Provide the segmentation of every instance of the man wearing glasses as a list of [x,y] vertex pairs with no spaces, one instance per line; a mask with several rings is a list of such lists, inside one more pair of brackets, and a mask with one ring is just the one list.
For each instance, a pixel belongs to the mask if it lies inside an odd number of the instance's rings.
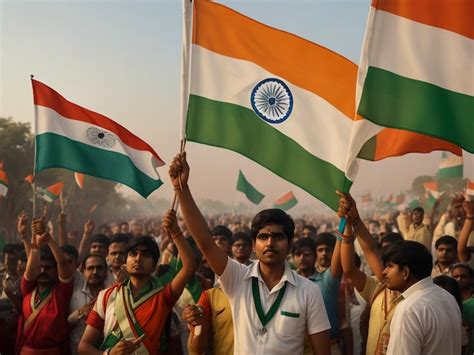
[[220,283],[230,302],[234,324],[234,354],[281,354],[302,353],[305,334],[309,335],[314,354],[330,354],[329,332],[330,326],[320,290],[315,284],[291,271],[286,259],[291,249],[291,243],[294,233],[294,222],[284,211],[276,209],[264,210],[257,214],[252,221],[251,232],[254,250],[258,260],[251,266],[247,267],[232,259],[214,244],[208,226],[196,205],[187,184],[189,175],[189,167],[184,153],[177,155],[170,166],[169,173],[180,203],[184,218],[192,234],[212,269],[220,278]]

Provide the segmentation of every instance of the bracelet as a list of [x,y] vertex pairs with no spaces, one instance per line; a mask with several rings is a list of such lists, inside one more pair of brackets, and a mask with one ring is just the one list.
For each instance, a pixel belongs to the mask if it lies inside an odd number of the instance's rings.
[[336,238],[337,240],[342,242],[344,238],[343,238],[342,234],[338,231],[334,234],[336,234]]
[[347,237],[346,239],[345,237],[342,241],[343,244],[353,244],[355,239],[354,237]]
[[468,220],[474,220],[474,216],[469,216],[465,218]]

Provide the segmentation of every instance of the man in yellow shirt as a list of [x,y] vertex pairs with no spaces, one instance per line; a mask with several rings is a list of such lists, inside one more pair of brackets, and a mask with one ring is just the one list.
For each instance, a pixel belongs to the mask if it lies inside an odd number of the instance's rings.
[[411,213],[411,218],[412,222],[408,224],[403,223],[399,223],[400,230],[405,240],[410,240],[418,242],[422,244],[429,250],[431,250],[432,234],[430,226],[423,223],[424,217],[424,209],[420,207],[416,207]]

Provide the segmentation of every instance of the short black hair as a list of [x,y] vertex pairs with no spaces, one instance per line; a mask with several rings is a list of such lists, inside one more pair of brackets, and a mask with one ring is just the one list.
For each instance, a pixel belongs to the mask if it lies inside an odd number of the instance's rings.
[[251,246],[252,244],[252,240],[249,234],[244,232],[236,232],[232,237],[232,245],[236,242],[240,240],[244,241],[246,243]]
[[392,243],[405,240],[404,239],[403,236],[399,233],[393,232],[391,232],[386,234],[381,238],[380,242],[381,244],[386,243],[392,244]]
[[102,234],[96,234],[92,236],[90,243],[92,246],[92,243],[97,243],[104,244],[107,248],[110,244],[110,240],[106,235]]
[[130,251],[134,249],[138,246],[144,246],[151,253],[154,263],[154,265],[156,265],[160,257],[160,253],[159,248],[155,240],[150,236],[138,236],[140,237],[133,238],[127,245],[126,254],[128,255]]
[[326,245],[334,249],[336,242],[336,237],[331,233],[325,232],[317,235],[315,241],[315,249],[319,247],[321,245]]
[[226,238],[229,242],[230,244],[232,237],[232,231],[227,227],[223,225],[218,225],[211,229],[211,236],[222,236]]
[[424,214],[424,209],[421,207],[416,207],[411,211],[413,212],[417,211],[423,214]]
[[387,248],[383,254],[383,258],[384,264],[391,262],[401,267],[408,267],[413,276],[418,280],[423,279],[431,275],[433,260],[431,254],[423,244],[409,240],[402,240],[404,241],[399,241],[392,244]]
[[307,229],[314,233],[315,235],[317,232],[317,228],[315,226],[308,224],[307,224],[303,226],[302,230]]
[[132,234],[128,233],[115,233],[110,240],[110,244],[117,243],[123,243],[127,244],[133,237]]
[[57,264],[56,260],[51,250],[48,245],[42,245],[40,249],[40,260],[45,261],[51,262],[52,263],[56,266]]
[[5,244],[3,250],[3,254],[18,254],[19,250],[19,246],[18,244],[8,243],[9,244]]
[[78,250],[73,246],[68,244],[60,247],[60,250],[65,254],[69,255],[73,257],[77,260],[79,256]]
[[316,254],[316,243],[313,239],[306,237],[298,239],[294,242],[293,249],[293,254],[295,254],[303,248],[308,248],[315,256]]
[[90,253],[84,257],[82,262],[81,265],[81,271],[84,271],[85,269],[86,262],[89,258],[96,257],[94,258],[99,258],[103,264],[105,269],[108,267],[107,262],[105,258],[102,254],[98,253]]
[[250,234],[252,239],[255,240],[258,233],[261,229],[267,225],[273,224],[282,226],[283,230],[289,241],[293,239],[295,226],[293,219],[287,214],[283,210],[274,208],[260,211],[253,219],[251,225],[251,229]]
[[458,282],[454,279],[453,278],[446,275],[441,275],[434,278],[433,279],[433,283],[439,286],[447,291],[455,298],[457,303],[461,308],[462,302],[462,295],[460,286]]
[[470,278],[472,278],[474,276],[474,272],[472,268],[471,268],[469,264],[463,262],[459,262],[459,263],[454,264],[451,269],[451,274],[453,270],[454,271],[455,268],[462,268],[466,269],[469,273]]
[[18,256],[19,260],[21,260],[21,261],[26,263],[27,261],[27,257],[26,252],[25,250],[21,250]]
[[456,251],[457,249],[457,244],[458,244],[457,240],[453,237],[448,235],[445,235],[441,237],[435,242],[435,249],[439,249],[437,248],[442,244],[453,246]]

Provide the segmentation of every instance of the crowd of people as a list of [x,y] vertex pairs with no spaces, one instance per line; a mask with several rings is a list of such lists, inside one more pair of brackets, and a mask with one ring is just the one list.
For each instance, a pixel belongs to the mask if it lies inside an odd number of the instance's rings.
[[[473,270],[470,264],[473,238],[474,203],[463,196],[454,196],[447,211],[425,217],[422,207],[377,220],[359,215],[356,203],[349,194],[338,192],[340,198],[339,209],[332,219],[310,216],[296,220],[280,209],[263,210],[253,217],[229,215],[204,217],[195,202],[188,184],[190,170],[184,153],[176,156],[169,169],[171,182],[176,192],[180,215],[171,209],[159,220],[122,222],[96,227],[92,220],[85,222],[82,234],[67,230],[66,216],[62,211],[54,231],[49,228],[47,213],[38,219],[21,212],[17,220],[18,243],[9,243],[4,247],[0,307],[0,354],[293,354],[380,354],[403,355],[426,354],[453,355],[474,353],[474,307]],[[346,220],[344,231],[337,231],[340,216]]]

